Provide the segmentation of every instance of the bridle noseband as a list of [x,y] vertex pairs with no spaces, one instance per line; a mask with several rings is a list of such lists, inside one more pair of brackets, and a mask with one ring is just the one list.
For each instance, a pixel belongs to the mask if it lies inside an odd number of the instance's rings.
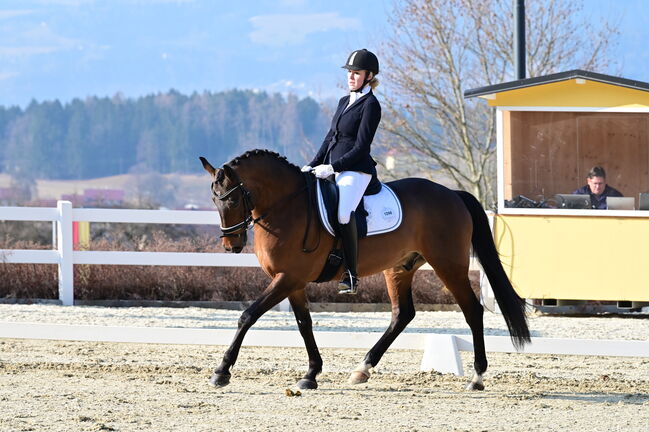
[[240,236],[244,233],[262,217],[254,219],[252,215],[252,211],[254,208],[250,192],[245,187],[241,181],[238,184],[220,195],[214,192],[214,196],[220,201],[224,200],[236,190],[241,189],[243,200],[244,211],[245,215],[244,220],[230,227],[225,227],[221,226],[222,235],[219,237],[231,237]]

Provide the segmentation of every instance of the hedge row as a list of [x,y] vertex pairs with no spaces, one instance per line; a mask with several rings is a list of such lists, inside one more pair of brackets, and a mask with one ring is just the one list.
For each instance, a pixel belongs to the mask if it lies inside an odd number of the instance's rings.
[[[74,270],[75,286],[75,298],[81,300],[116,300],[215,301],[239,301],[254,300],[270,282],[270,278],[259,268],[194,267],[87,265],[76,265]],[[58,299],[57,265],[37,264],[6,264],[0,258],[0,298],[43,299]],[[194,238],[171,239],[163,231],[155,231],[133,243],[102,239],[92,241],[92,250],[122,250],[200,252],[223,252],[212,235],[199,235]],[[359,294],[355,296],[337,295],[336,282],[309,285],[306,289],[311,302],[389,303],[385,282],[381,273],[368,277],[362,278]],[[418,271],[413,284],[413,295],[415,303],[434,304],[454,304],[454,298],[432,271]],[[0,242],[0,249],[47,249],[46,245],[23,241],[4,240]],[[473,290],[478,291],[478,272],[471,272]]]

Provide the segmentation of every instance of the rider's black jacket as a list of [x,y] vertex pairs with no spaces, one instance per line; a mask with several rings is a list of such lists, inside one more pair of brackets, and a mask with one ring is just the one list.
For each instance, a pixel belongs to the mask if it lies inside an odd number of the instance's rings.
[[373,92],[370,92],[357,100],[347,109],[349,95],[341,98],[332,120],[331,126],[318,152],[309,165],[313,167],[330,162],[335,172],[350,171],[357,171],[369,174],[376,178],[376,163],[370,155],[370,147],[381,118],[381,107]]

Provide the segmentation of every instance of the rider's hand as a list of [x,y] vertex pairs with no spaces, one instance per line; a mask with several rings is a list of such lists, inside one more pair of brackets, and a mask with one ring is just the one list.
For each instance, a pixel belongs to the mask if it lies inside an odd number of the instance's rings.
[[311,166],[307,165],[306,165],[301,168],[302,173],[303,172],[308,172],[312,171],[313,168]]
[[314,168],[315,174],[316,177],[320,178],[324,178],[328,177],[333,174],[334,174],[334,170],[332,166],[333,165],[319,165]]

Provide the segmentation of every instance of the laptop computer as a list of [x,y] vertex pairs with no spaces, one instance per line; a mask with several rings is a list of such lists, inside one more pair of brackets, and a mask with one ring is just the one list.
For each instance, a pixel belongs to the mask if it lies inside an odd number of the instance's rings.
[[555,199],[557,204],[557,208],[570,209],[591,209],[592,207],[590,199],[590,195],[586,194],[556,194]]
[[649,193],[640,193],[639,196],[639,210],[649,210]]
[[607,205],[607,210],[635,210],[635,197],[606,197]]

